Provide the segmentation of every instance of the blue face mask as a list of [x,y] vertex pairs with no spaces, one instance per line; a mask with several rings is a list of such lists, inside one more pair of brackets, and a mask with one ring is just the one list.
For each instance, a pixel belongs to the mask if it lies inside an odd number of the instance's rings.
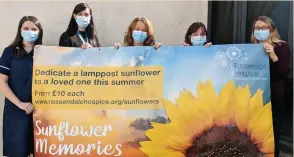
[[38,36],[39,32],[37,31],[27,31],[23,30],[21,33],[22,38],[23,36],[23,40],[24,40],[31,43],[35,42],[38,38]]
[[201,46],[205,44],[207,40],[206,37],[207,36],[192,36],[191,38],[191,42],[193,46]]
[[77,25],[81,28],[85,28],[90,24],[90,20],[91,20],[90,16],[86,17],[87,16],[76,16],[76,21]]
[[269,38],[270,34],[269,29],[263,30],[256,30],[258,29],[254,30],[254,37],[259,41],[265,41]]
[[141,31],[133,31],[132,34],[132,36],[135,42],[138,43],[142,43],[146,40],[147,36],[147,32]]

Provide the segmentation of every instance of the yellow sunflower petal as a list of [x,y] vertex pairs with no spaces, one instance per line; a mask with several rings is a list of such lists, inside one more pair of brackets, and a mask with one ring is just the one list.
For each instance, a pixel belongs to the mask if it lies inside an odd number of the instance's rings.
[[274,151],[274,137],[273,128],[271,128],[268,132],[263,140],[263,142],[259,144],[258,145],[258,146],[262,152],[267,153],[273,153]]
[[234,95],[234,104],[232,104],[234,109],[234,119],[237,126],[240,132],[245,133],[247,129],[247,125],[249,120],[249,110],[250,92],[248,84],[245,88],[243,88],[235,90]]
[[264,139],[262,140],[265,141],[266,141],[272,138],[273,136],[274,138],[273,127],[270,128],[272,129],[269,129]]
[[251,137],[252,141],[256,144],[262,143],[267,135],[268,131],[271,130],[272,126],[272,118],[271,107],[271,103],[269,103],[257,111],[255,115],[253,115],[249,121],[247,128],[248,128],[248,132]]
[[197,99],[198,99],[202,102],[211,106],[214,104],[217,98],[216,95],[214,88],[211,82],[212,81],[207,81],[206,85],[205,83],[204,85],[200,80],[198,84],[197,95],[198,95]]
[[[195,108],[195,107],[197,104],[196,97],[193,96],[192,93],[188,92],[184,91],[186,92],[181,92],[180,95],[180,97],[176,99],[176,102],[178,106],[181,110],[186,110],[191,108]],[[190,113],[193,114],[193,112]]]
[[171,137],[171,136],[178,135],[178,137],[185,137],[185,136],[187,133],[181,129],[178,125],[176,125],[173,123],[169,123],[168,125],[164,124],[161,124],[152,122],[152,126],[155,128],[146,131],[145,134],[145,135],[153,141],[157,142],[158,143],[166,143],[167,139]]
[[150,157],[156,157],[161,156],[173,155],[176,157],[181,157],[183,154],[179,151],[169,148],[171,147],[165,146],[163,148],[163,146],[152,141],[146,141],[144,142],[140,142],[141,147],[138,149],[140,150]]
[[179,128],[176,124],[171,123],[167,125],[165,124],[160,124],[152,123],[152,126],[154,126],[154,129],[147,130],[145,134],[148,137],[154,142],[157,144],[161,144],[163,148],[164,147],[169,147],[177,150],[182,151],[189,147],[190,146],[193,139],[193,134],[190,134],[182,130],[180,126]]
[[[166,138],[170,136],[170,132],[172,131],[168,131],[173,127],[169,127],[172,125],[157,124],[160,125],[162,125],[162,127],[158,127],[155,129],[151,129],[146,131],[145,134],[147,137],[153,141],[156,141],[158,143],[165,143],[166,139]],[[174,130],[173,128],[173,132],[175,132]]]
[[189,90],[185,89],[184,88],[184,93],[188,96],[194,99],[196,99],[196,98]]
[[264,153],[274,153],[274,138],[272,135],[272,137],[262,143],[258,144],[259,150]]
[[181,136],[183,137],[175,136],[173,135],[166,139],[166,144],[171,148],[178,151],[183,152],[192,145],[192,140],[189,135]]
[[256,111],[257,111],[261,108],[263,107],[263,99],[262,94],[263,96],[263,90],[262,92],[259,88],[254,95],[250,100],[250,117],[256,113]]
[[139,150],[146,154],[148,157],[158,157],[162,155],[164,153],[170,153],[171,151],[172,150],[165,149],[161,147],[153,148],[155,147],[145,147],[143,143],[144,143],[146,142],[142,142],[139,144],[144,146],[142,147],[140,147]]
[[164,101],[164,106],[167,114],[169,118],[172,123],[178,125],[179,127],[180,128],[185,132],[189,130],[190,128],[189,120],[188,120],[184,117],[182,116],[185,116],[178,107],[168,100],[164,100],[163,103]]
[[163,100],[164,105],[165,109],[166,112],[171,122],[179,124],[180,124],[184,123],[182,121],[181,115],[179,113],[178,107],[168,100]]
[[165,149],[166,147],[160,143],[158,143],[151,141],[143,141],[145,142],[140,142],[140,145],[146,149],[146,150],[149,149],[151,150],[159,148],[161,149]]
[[214,121],[217,126],[225,126],[231,123],[233,118],[233,113],[231,107],[232,106],[231,103],[234,86],[234,85],[233,81],[231,81],[227,84],[226,84],[220,92],[217,98],[217,102],[213,107],[213,111]]
[[186,93],[181,93],[181,96],[177,99],[177,103],[179,110],[182,114],[181,118],[188,123],[185,125],[189,126],[189,129],[195,136],[200,134],[206,130],[207,129],[212,127],[213,125],[213,117],[211,113],[211,109],[208,107],[209,105],[200,102],[196,100],[196,98],[188,92],[184,92]]
[[180,152],[174,152],[176,151],[172,152],[171,152],[163,154],[162,155],[161,157],[185,157],[185,155],[184,154]]

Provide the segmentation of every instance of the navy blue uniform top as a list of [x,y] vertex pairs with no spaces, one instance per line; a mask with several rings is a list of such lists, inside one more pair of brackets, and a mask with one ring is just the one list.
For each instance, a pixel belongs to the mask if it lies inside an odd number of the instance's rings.
[[[3,117],[3,155],[11,157],[26,157],[33,152],[33,145],[34,147],[33,138],[33,120],[32,113],[28,115],[25,111],[22,110],[15,105],[6,98],[5,99],[5,103]],[[0,73],[8,76],[8,85],[12,91],[20,101],[25,102],[32,102],[32,83],[33,61],[33,51],[29,53],[25,53],[22,57],[17,55],[18,49],[13,47],[7,47],[4,51],[0,59]]]

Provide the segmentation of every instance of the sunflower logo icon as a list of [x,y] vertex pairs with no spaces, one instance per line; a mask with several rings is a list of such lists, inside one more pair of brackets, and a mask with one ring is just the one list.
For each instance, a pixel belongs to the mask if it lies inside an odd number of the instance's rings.
[[[243,54],[242,50],[236,47],[230,47],[225,51],[227,52],[218,51],[215,55],[215,59],[219,61],[220,61],[222,67],[226,67],[230,71],[232,76],[235,76],[235,70],[233,65],[234,61],[239,59],[241,58]],[[244,59],[247,60],[247,58]],[[246,56],[246,53],[245,54]]]
[[236,47],[229,47],[226,53],[227,57],[231,60],[233,60],[237,59],[242,56],[242,53],[240,49]]
[[152,122],[152,129],[146,131],[145,134],[151,140],[141,142],[140,150],[150,157],[227,157],[231,156],[242,157],[274,157],[274,140],[272,123],[271,102],[263,106],[262,93],[259,89],[251,98],[249,86],[243,88],[235,86],[232,80],[224,86],[218,95],[215,92],[212,83],[209,81],[205,83],[198,82],[198,92],[197,97],[187,90],[181,93],[175,104],[167,100],[164,100],[165,109],[171,123],[163,124]]
[[224,66],[222,67],[227,66],[227,62],[225,53],[220,51],[218,53],[217,51],[215,58],[220,61],[221,61],[221,66]]

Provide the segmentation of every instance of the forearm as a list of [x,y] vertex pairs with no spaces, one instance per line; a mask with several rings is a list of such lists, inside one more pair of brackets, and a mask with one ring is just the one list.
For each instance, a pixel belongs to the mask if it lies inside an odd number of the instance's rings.
[[273,61],[271,62],[277,62],[279,59],[275,53],[273,53],[269,55],[271,60]]
[[279,79],[285,79],[287,76],[289,71],[290,57],[290,51],[289,47],[287,43],[282,43],[279,48],[278,46],[275,51],[275,54],[277,58],[277,61],[273,62],[275,61],[271,60],[271,72],[273,77]]
[[17,106],[21,103],[21,102],[12,91],[6,82],[2,81],[0,81],[0,89],[4,97],[5,97],[9,100],[14,104]]

